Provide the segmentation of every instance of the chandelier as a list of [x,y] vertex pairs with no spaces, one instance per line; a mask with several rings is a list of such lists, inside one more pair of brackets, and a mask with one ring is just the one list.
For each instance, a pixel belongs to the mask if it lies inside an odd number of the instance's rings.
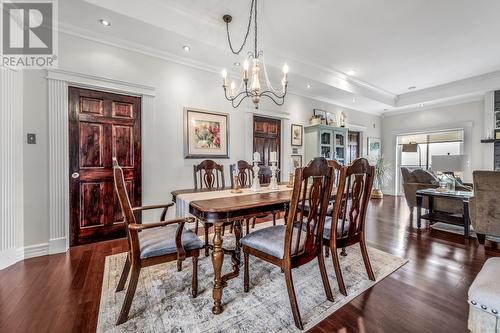
[[[263,51],[258,49],[257,44],[257,0],[252,0],[251,4],[249,20],[245,36],[241,46],[236,51],[233,47],[230,36],[229,29],[229,24],[232,20],[232,16],[227,14],[222,17],[226,25],[228,43],[233,54],[239,55],[243,49],[247,41],[252,23],[252,17],[254,21],[254,50],[249,52],[243,63],[243,70],[242,81],[237,89],[236,84],[233,80],[229,87],[226,68],[222,72],[224,93],[227,100],[231,102],[232,106],[236,108],[240,105],[245,98],[250,97],[257,110],[261,97],[267,97],[280,106],[284,104],[288,82],[287,78],[288,72],[288,65],[285,63],[283,67],[283,77],[281,83],[281,89],[276,90],[272,86],[268,76],[264,60]],[[261,81],[262,74],[264,76],[263,80],[266,86],[264,90]]]

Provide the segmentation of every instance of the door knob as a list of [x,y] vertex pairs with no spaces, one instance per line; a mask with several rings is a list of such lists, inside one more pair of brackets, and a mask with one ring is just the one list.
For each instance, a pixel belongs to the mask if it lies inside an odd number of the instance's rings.
[[79,178],[80,174],[77,172],[75,172],[70,176],[74,179]]

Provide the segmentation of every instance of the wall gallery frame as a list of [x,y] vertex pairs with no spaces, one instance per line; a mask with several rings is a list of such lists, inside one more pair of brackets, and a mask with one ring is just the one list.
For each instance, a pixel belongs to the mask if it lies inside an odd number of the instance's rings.
[[291,162],[292,166],[294,169],[300,167],[302,167],[302,155],[291,155]]
[[303,144],[303,125],[293,124],[291,126],[291,145],[294,146],[302,146]]
[[375,158],[380,156],[381,154],[381,140],[380,138],[368,137],[367,140],[368,156],[371,157]]
[[203,158],[229,158],[229,115],[225,113],[215,112],[190,108],[184,108],[184,153],[186,159]]

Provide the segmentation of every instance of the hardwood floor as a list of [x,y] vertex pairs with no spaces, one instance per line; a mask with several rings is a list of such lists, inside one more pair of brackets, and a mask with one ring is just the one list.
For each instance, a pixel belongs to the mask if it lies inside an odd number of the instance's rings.
[[[468,312],[467,289],[487,258],[500,255],[497,245],[487,243],[486,249],[474,239],[464,240],[461,236],[425,229],[417,231],[415,218],[411,219],[403,198],[387,196],[382,200],[370,202],[367,220],[367,238],[370,246],[407,258],[409,262],[400,269],[361,295],[316,326],[310,332],[467,332],[466,325]],[[96,329],[105,256],[125,251],[125,240],[116,240],[96,244],[74,247],[68,253],[29,259],[0,271],[0,332],[92,332]],[[293,320],[290,312],[291,326]]]

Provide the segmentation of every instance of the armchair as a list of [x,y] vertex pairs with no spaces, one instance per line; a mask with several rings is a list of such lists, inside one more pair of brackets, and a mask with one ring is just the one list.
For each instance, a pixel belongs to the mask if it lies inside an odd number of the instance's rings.
[[[119,325],[127,321],[129,312],[138,282],[141,268],[177,260],[180,269],[180,263],[188,257],[192,257],[193,265],[192,288],[192,296],[197,297],[197,263],[200,250],[203,246],[202,241],[191,231],[183,227],[185,223],[195,222],[193,218],[180,218],[164,222],[167,210],[172,204],[158,205],[132,208],[128,196],[122,169],[115,160],[113,170],[115,189],[123,212],[129,249],[122,273],[115,292],[123,291],[130,271],[131,275],[123,305],[117,320],[116,324]],[[161,221],[156,223],[144,224],[137,220],[135,214],[139,211],[163,208]]]
[[484,244],[486,235],[495,236],[500,236],[500,199],[498,190],[500,189],[500,171],[473,171],[474,195],[469,201],[469,207],[471,223],[477,235],[478,240],[480,244]]

